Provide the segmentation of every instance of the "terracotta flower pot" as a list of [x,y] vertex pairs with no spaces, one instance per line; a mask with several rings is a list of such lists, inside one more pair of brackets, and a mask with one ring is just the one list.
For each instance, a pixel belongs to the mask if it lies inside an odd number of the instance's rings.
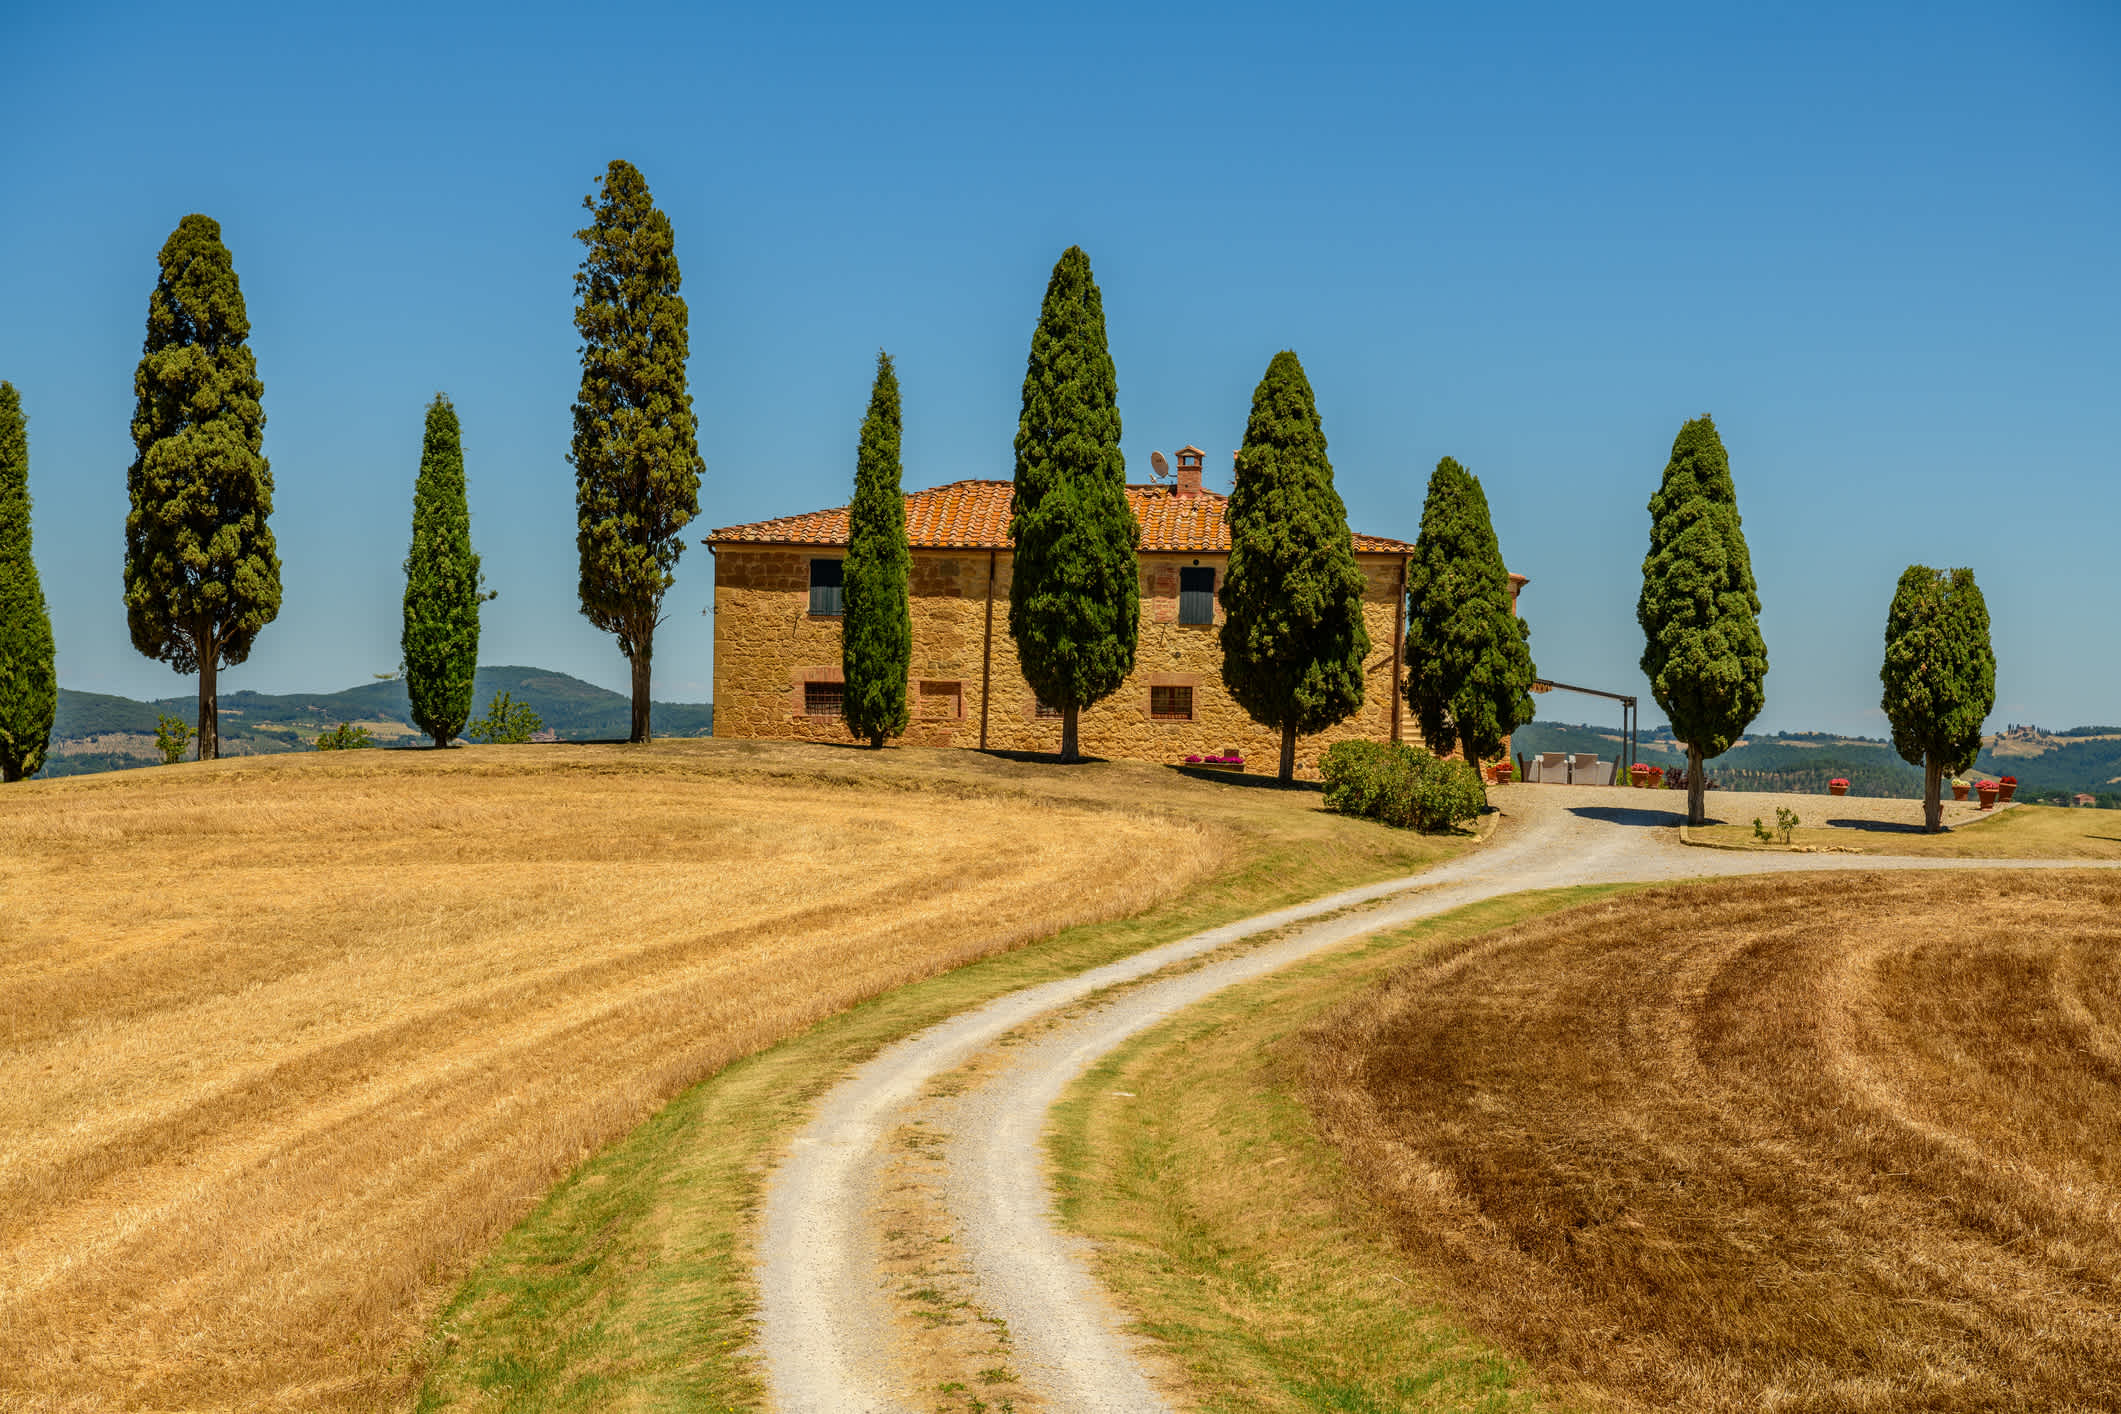
[[1954,783],[1952,787],[1954,801],[1965,801],[1968,797],[1969,787],[1964,784]]
[[2013,799],[2016,786],[2016,781],[2005,781],[2000,783],[1999,799],[2007,803]]
[[1984,811],[1993,809],[1997,801],[2001,788],[1993,782],[1983,782],[1978,785],[1979,808]]
[[1843,797],[1847,795],[1849,787],[1847,781],[1837,779],[1829,783],[1829,792],[1832,797]]

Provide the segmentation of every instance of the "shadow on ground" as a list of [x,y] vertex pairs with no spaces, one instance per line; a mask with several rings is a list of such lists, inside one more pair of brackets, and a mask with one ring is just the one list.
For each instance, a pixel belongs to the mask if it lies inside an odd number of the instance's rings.
[[1570,808],[1571,813],[1579,817],[1613,824],[1643,828],[1668,827],[1684,823],[1685,817],[1683,812],[1635,808],[1579,806]]
[[1240,787],[1286,790],[1299,790],[1323,793],[1323,784],[1314,781],[1296,780],[1284,785],[1275,774],[1255,774],[1181,764],[1168,766],[1170,770],[1189,778]]

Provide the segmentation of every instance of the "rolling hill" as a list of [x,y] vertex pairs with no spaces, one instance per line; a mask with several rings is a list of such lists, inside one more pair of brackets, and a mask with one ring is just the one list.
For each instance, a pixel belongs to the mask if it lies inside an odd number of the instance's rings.
[[[270,694],[247,691],[222,694],[220,708],[224,755],[263,754],[310,749],[316,735],[343,722],[368,726],[380,745],[417,745],[421,739],[409,719],[409,702],[403,681],[376,681],[331,693]],[[74,775],[151,764],[159,760],[153,738],[158,714],[170,714],[191,723],[196,716],[196,699],[188,696],[142,701],[119,696],[61,689],[46,776]],[[501,691],[531,706],[559,740],[584,741],[625,738],[631,719],[627,697],[559,672],[529,666],[481,666],[475,680],[475,716]],[[676,737],[712,735],[712,704],[654,703],[653,722],[656,735]]]

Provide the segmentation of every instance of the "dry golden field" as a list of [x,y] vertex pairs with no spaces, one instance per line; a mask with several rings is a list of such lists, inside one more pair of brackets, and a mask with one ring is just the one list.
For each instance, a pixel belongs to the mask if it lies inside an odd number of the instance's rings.
[[2110,1410],[2121,1407],[2121,880],[2110,874],[1897,874],[1752,881],[1630,895],[1437,951],[1308,1032],[1306,1089],[1316,1114],[1407,1250],[1485,1334],[1595,1404],[1703,1410]]
[[1072,924],[1138,910],[1225,865],[1257,864],[1261,840],[1300,835],[1322,848],[1386,833],[1319,813],[1315,793],[1254,790],[1123,762],[1060,770],[965,754],[705,741],[629,747],[523,747],[253,758],[8,787],[0,806],[0,1409],[357,1408],[402,1400],[414,1348],[452,1282],[562,1174],[702,1075],[879,991]]

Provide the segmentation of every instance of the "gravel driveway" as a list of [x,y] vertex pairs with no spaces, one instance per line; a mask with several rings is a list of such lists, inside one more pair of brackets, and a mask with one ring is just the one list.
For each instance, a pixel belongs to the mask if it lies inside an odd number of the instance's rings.
[[[1125,1039],[1223,988],[1264,975],[1332,945],[1511,892],[1596,883],[1823,870],[2098,867],[2077,861],[1987,861],[1688,850],[1673,827],[1684,817],[1662,795],[1606,788],[1518,785],[1491,793],[1506,817],[1493,840],[1447,865],[1205,932],[1069,978],[1007,995],[911,1037],[868,1061],[829,1093],[768,1184],[757,1261],[761,1288],[759,1349],[775,1408],[786,1414],[924,1414],[935,1407],[935,1381],[909,1345],[875,1214],[883,1205],[890,1136],[912,1123],[939,1140],[942,1166],[937,1188],[967,1304],[1009,1331],[1015,1407],[1134,1414],[1170,1408],[1120,1318],[1095,1282],[1081,1244],[1056,1226],[1040,1142],[1047,1111],[1075,1076]],[[1743,800],[1745,821],[1776,797],[1712,793],[1710,814],[1735,819],[1728,802]],[[1917,811],[1921,803],[1843,798],[1834,807]],[[964,1087],[938,1099],[935,1082],[948,1075]],[[1231,945],[1285,930],[1280,936],[1243,949]],[[1096,992],[1136,982],[1104,999]],[[1829,798],[1795,797],[1815,807]]]

